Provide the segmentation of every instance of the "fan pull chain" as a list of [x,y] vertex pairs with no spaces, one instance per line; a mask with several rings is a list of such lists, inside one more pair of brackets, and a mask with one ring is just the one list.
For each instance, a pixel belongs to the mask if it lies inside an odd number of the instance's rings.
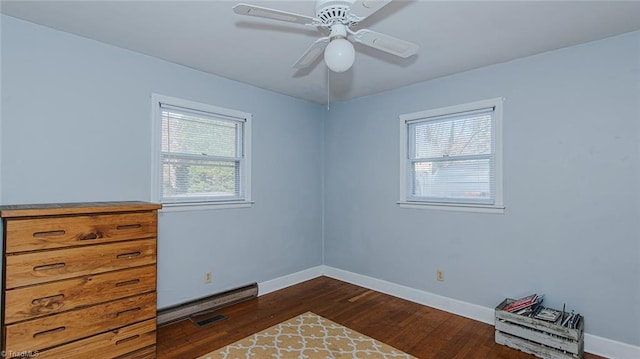
[[327,109],[329,112],[330,108],[330,73],[331,73],[330,69],[327,68]]

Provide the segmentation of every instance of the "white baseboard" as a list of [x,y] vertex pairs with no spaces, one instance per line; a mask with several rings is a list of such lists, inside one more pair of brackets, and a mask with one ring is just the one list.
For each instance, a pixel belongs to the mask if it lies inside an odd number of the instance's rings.
[[287,275],[263,282],[258,283],[258,296],[259,296],[291,286],[302,282],[308,280],[319,277],[323,275],[323,266],[318,266]]
[[[387,294],[420,304],[493,325],[494,321],[494,309],[446,297],[371,277],[328,266],[322,265],[267,281],[259,284],[259,296],[271,292],[311,279],[324,275],[336,279],[366,288]],[[627,359],[640,358],[640,346],[636,346],[585,333],[585,351],[594,354],[614,359]]]
[[494,321],[494,309],[488,308],[442,296],[428,292],[400,285],[390,282],[358,274],[327,266],[324,267],[324,275],[333,278],[380,292],[451,313],[493,325]]
[[608,358],[617,359],[623,359],[640,358],[640,346],[635,346],[625,343],[586,333],[584,335],[585,351],[594,354]]

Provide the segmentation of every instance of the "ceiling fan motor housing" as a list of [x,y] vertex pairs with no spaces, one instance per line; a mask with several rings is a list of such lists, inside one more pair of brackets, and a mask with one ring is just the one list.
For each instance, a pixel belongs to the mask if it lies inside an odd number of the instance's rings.
[[321,20],[323,24],[331,26],[336,23],[343,24],[348,27],[355,26],[358,22],[354,17],[349,14],[350,7],[354,2],[356,0],[318,0],[316,4],[316,17]]

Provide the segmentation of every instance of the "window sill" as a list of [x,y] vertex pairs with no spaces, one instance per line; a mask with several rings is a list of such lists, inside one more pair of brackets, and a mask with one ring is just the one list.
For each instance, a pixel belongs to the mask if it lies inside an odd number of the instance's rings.
[[428,203],[414,202],[400,201],[396,203],[402,208],[419,209],[429,209],[442,210],[453,211],[470,212],[483,213],[500,214],[504,214],[505,206],[484,205],[456,204],[448,204]]
[[252,201],[227,201],[229,202],[225,202],[187,203],[164,203],[161,212],[173,212],[190,211],[213,210],[224,209],[247,208],[251,207],[255,203]]

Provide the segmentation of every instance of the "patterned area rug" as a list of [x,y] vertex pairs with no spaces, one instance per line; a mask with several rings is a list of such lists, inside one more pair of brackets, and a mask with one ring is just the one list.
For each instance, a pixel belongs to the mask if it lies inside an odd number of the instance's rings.
[[288,358],[311,359],[330,359],[365,358],[369,359],[398,358],[414,359],[416,358],[385,344],[310,312],[301,315],[281,323],[203,356],[197,359],[249,359]]

